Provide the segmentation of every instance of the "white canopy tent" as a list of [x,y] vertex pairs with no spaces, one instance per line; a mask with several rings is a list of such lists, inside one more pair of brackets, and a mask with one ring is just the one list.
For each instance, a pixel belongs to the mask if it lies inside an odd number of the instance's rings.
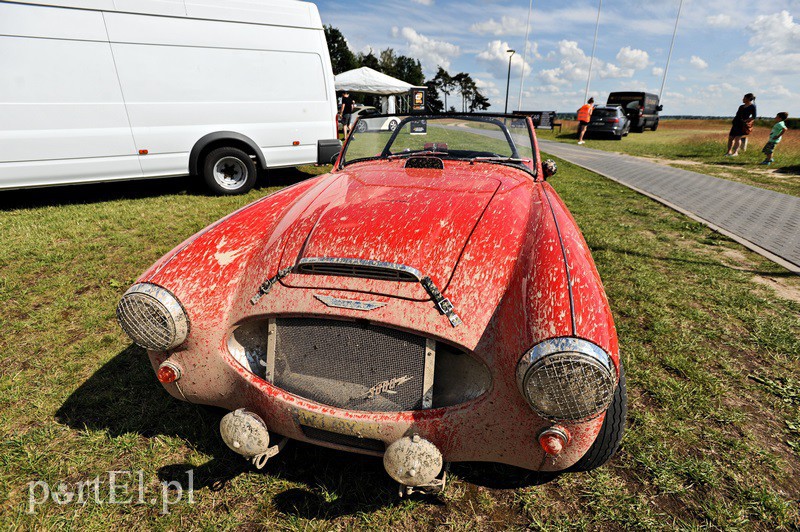
[[396,111],[396,94],[408,94],[409,90],[415,88],[428,88],[423,86],[416,86],[376,71],[368,67],[362,67],[335,75],[335,90],[340,91],[358,92],[382,95],[382,112],[393,115]]

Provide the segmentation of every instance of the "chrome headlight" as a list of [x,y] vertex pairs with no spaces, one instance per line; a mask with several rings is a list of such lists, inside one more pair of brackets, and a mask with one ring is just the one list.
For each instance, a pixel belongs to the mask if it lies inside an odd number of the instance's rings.
[[533,348],[520,360],[517,370],[517,380],[521,391],[535,412],[544,418],[552,420],[579,421],[591,419],[599,415],[607,409],[611,402],[616,384],[616,373],[613,363],[607,353],[597,346],[585,340],[574,338],[558,338],[544,341]]
[[182,306],[175,296],[165,289],[149,283],[139,283],[132,286],[123,296],[117,308],[117,319],[122,328],[136,344],[147,349],[157,351],[165,351],[179,345],[186,339],[189,329],[189,320]]

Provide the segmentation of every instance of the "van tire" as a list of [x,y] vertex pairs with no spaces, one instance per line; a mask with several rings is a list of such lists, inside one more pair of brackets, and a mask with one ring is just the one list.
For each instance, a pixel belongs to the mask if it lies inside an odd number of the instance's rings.
[[656,131],[658,127],[659,123],[659,120],[656,120],[653,125],[651,129],[653,130],[651,131]]
[[595,469],[606,463],[618,451],[626,427],[627,405],[626,379],[624,369],[620,362],[620,368],[619,382],[600,430],[593,444],[582,458],[566,470],[574,472],[583,472]]
[[222,147],[211,151],[205,158],[203,164],[203,178],[211,192],[218,195],[237,195],[244,194],[251,190],[255,184],[257,176],[256,166],[250,156],[240,149],[231,147]]

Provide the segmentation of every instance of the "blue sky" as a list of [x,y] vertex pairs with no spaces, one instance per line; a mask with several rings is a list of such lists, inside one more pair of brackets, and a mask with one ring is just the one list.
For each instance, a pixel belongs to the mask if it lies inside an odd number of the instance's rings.
[[[534,0],[527,60],[522,62],[528,1],[416,0],[358,2],[354,0],[316,0],[324,23],[341,29],[354,52],[389,48],[420,59],[427,76],[432,76],[439,64],[452,73],[469,72],[492,102],[491,110],[502,111],[504,106],[509,47],[518,50],[512,61],[509,109],[517,109],[522,69],[526,72],[521,108],[570,112],[582,105],[595,29],[598,1]],[[800,116],[800,0],[684,0],[675,45],[663,95],[664,114],[733,115],[745,92],[756,93],[759,116],[773,116],[781,110]],[[659,93],[680,0],[605,0],[602,6],[597,46],[589,94],[602,103],[612,90],[640,90]]]

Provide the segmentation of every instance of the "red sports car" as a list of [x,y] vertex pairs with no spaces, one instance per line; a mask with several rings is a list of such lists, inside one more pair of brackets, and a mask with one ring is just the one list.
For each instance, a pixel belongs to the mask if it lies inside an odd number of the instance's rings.
[[403,116],[394,132],[355,130],[330,173],[293,185],[244,207],[186,240],[148,269],[121,299],[117,311],[120,324],[135,343],[147,349],[158,378],[175,398],[231,410],[220,422],[222,437],[232,450],[262,466],[288,438],[353,452],[382,456],[388,474],[400,483],[401,493],[442,489],[447,462],[494,461],[539,471],[588,470],[604,464],[617,450],[625,427],[626,395],[616,333],[604,290],[584,239],[567,208],[545,179],[556,170],[552,161],[541,161],[532,122],[527,117],[482,115]]

